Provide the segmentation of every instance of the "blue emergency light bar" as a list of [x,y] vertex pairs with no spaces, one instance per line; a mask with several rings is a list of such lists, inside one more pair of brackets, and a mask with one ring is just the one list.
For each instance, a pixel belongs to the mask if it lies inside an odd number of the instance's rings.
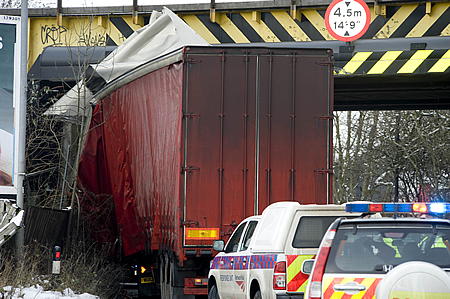
[[422,213],[424,214],[432,212],[441,214],[450,212],[450,203],[346,203],[346,212],[374,213],[389,212],[394,213],[395,211],[399,213]]

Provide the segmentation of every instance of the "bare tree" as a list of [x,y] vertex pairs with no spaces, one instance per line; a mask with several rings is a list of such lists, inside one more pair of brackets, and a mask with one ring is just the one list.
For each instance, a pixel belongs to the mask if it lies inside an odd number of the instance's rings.
[[[51,89],[45,86],[43,82],[31,82],[29,92],[27,124],[27,147],[26,164],[27,168],[26,193],[26,203],[54,208],[65,208],[70,207],[70,213],[76,215],[75,231],[71,231],[72,225],[71,221],[73,217],[69,217],[68,238],[72,234],[78,235],[78,228],[81,222],[79,195],[77,183],[78,171],[78,164],[90,120],[91,110],[90,102],[92,95],[86,87],[86,82],[90,81],[93,74],[92,65],[98,63],[98,58],[106,56],[106,39],[100,44],[98,36],[107,36],[106,29],[98,26],[95,17],[79,17],[77,25],[67,30],[65,39],[66,49],[69,57],[73,80],[61,79],[61,84]],[[102,208],[107,213],[111,211],[104,206]],[[58,91],[63,91],[62,95]]]
[[335,112],[335,119],[336,134],[334,147],[335,159],[335,184],[334,191],[335,201],[340,203],[355,200],[390,201],[394,200],[395,180],[398,175],[399,197],[400,201],[435,200],[450,200],[446,196],[450,187],[448,180],[450,156],[448,152],[450,145],[449,133],[450,125],[450,112],[445,110],[436,111],[374,111],[352,112]]

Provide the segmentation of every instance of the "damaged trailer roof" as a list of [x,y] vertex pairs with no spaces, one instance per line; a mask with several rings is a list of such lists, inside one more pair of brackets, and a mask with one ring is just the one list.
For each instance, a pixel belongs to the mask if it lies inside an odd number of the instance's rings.
[[[109,47],[107,52],[104,48],[103,53],[110,53],[98,64],[90,64],[88,70],[86,70],[86,84],[83,80],[78,80],[74,87],[53,105],[46,113],[48,115],[75,116],[81,113],[87,114],[92,96],[110,82],[148,62],[156,60],[187,45],[193,45],[208,46],[208,43],[182,20],[168,8],[165,8],[160,12],[153,11],[149,24],[136,31],[124,42],[119,46],[113,50]],[[77,55],[81,55],[86,58],[86,54],[79,51],[71,55],[72,63],[68,62],[63,68],[64,74],[68,74],[66,68],[72,65],[77,65]],[[92,53],[92,57],[96,52],[98,56],[99,51]],[[96,96],[94,101],[99,100],[98,96]],[[84,69],[79,68],[80,74]]]

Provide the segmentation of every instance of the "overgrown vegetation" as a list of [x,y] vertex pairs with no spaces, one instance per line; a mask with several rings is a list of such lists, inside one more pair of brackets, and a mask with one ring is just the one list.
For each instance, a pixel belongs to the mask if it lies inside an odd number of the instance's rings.
[[[82,150],[82,143],[85,133],[87,111],[91,106],[86,104],[86,96],[81,90],[81,82],[88,79],[86,71],[90,64],[97,61],[91,61],[95,46],[70,47],[72,39],[81,39],[100,29],[92,25],[95,17],[80,18],[79,31],[67,32],[65,43],[72,60],[69,64],[72,69],[74,78],[52,82],[29,81],[28,89],[26,147],[26,175],[24,184],[25,196],[25,207],[40,207],[52,210],[70,207],[69,226],[64,228],[65,234],[64,240],[59,240],[62,247],[61,273],[56,281],[52,275],[52,249],[55,241],[45,242],[52,237],[56,240],[59,236],[39,235],[46,240],[33,236],[32,232],[25,236],[25,245],[23,249],[23,257],[18,261],[13,248],[0,248],[1,271],[0,276],[0,286],[11,286],[15,289],[39,284],[47,290],[63,291],[68,288],[76,292],[93,294],[103,298],[116,298],[119,294],[119,282],[127,282],[129,271],[123,266],[110,260],[111,252],[111,244],[101,246],[91,239],[92,235],[101,234],[98,229],[104,226],[104,214],[113,209],[111,200],[104,200],[109,206],[93,206],[92,210],[82,212],[77,183],[78,160]],[[74,114],[48,113],[50,107],[63,95],[74,86],[79,88],[74,99],[78,106]],[[37,220],[37,224],[43,227],[55,225],[50,216],[49,219]],[[15,6],[14,1],[3,1],[2,7]],[[35,219],[28,219],[27,228],[34,224]],[[4,288],[3,298],[10,296]]]
[[[39,285],[46,290],[58,291],[62,292],[66,289],[69,288],[76,293],[87,293],[95,295],[101,298],[118,298],[120,295],[120,283],[130,280],[128,276],[129,271],[123,266],[117,264],[108,259],[105,250],[97,248],[94,243],[78,241],[64,248],[61,255],[61,264],[60,275],[56,277],[52,275],[52,246],[45,246],[36,242],[25,246],[23,252],[23,258],[18,260],[11,253],[10,247],[0,248],[1,273],[0,271],[0,292],[0,298],[12,298],[13,292],[20,292],[22,288]],[[5,288],[5,286],[11,286],[12,288]]]
[[[100,245],[90,238],[94,235],[99,234],[98,230],[105,223],[99,223],[106,212],[111,211],[112,207],[93,207],[92,213],[81,212],[80,200],[76,191],[71,217],[75,221],[70,221],[68,231],[62,245],[61,273],[58,278],[52,277],[52,254],[53,244],[45,245],[34,239],[26,241],[23,260],[17,261],[12,250],[4,249],[0,250],[0,260],[4,261],[3,270],[0,274],[0,286],[12,286],[14,290],[39,284],[46,290],[63,291],[68,288],[77,293],[89,293],[104,298],[116,298],[120,296],[120,282],[128,282],[130,271],[123,265],[111,260],[111,243]],[[54,209],[70,207],[76,174],[77,148],[82,135],[79,130],[81,117],[63,118],[57,115],[44,114],[60,95],[54,91],[62,90],[61,85],[51,88],[32,81],[29,86],[29,91],[27,115],[27,142],[26,153],[27,176],[25,181],[26,205],[38,206]],[[4,294],[3,298],[9,298],[11,291],[3,290]],[[112,206],[112,200],[106,201]]]

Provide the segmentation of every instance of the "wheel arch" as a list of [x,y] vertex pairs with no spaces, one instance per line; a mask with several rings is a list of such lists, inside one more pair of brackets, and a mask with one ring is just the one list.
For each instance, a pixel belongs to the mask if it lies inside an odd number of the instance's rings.
[[209,292],[212,286],[216,285],[216,288],[217,286],[218,288],[216,279],[214,275],[211,275],[208,279],[208,287],[207,285],[208,292]]
[[260,285],[257,279],[253,279],[250,285],[250,298],[254,298],[255,295],[258,290],[260,290]]

